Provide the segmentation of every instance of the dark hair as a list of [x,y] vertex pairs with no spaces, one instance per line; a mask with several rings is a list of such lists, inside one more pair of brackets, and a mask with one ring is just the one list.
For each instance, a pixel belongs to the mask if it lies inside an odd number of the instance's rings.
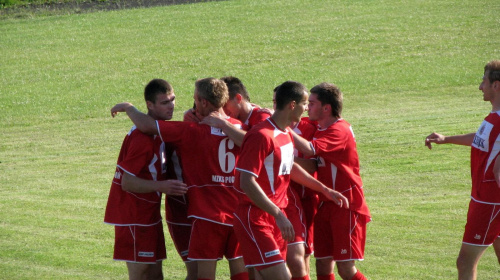
[[293,101],[299,103],[302,101],[304,93],[307,93],[307,88],[302,84],[298,82],[292,81],[287,81],[275,88],[276,92],[276,110],[283,110],[287,104]]
[[500,81],[500,60],[491,60],[484,68],[485,75],[487,71],[488,73],[488,78],[490,83],[492,83],[496,81]]
[[145,101],[149,101],[153,103],[157,102],[156,101],[156,98],[158,94],[165,94],[170,95],[173,91],[173,89],[171,85],[166,81],[162,79],[152,79],[146,86],[144,91],[144,95]]
[[217,108],[222,108],[228,99],[228,90],[226,84],[222,80],[210,77],[210,78],[201,79],[196,81],[195,86],[198,92],[199,99],[200,98],[206,99],[210,103]]
[[328,104],[331,106],[332,116],[339,118],[341,117],[342,110],[343,104],[343,95],[339,88],[335,84],[329,83],[324,82],[320,84],[315,86],[310,90],[311,94],[316,94],[318,99],[323,106]]
[[233,99],[238,93],[243,96],[244,100],[250,101],[250,98],[246,89],[241,80],[236,77],[230,76],[225,76],[227,77],[222,77],[221,80],[225,82],[228,88],[229,98],[229,99]]

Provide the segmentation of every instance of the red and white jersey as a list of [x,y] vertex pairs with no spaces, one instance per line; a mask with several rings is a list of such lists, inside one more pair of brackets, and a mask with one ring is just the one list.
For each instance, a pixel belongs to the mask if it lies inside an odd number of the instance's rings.
[[500,111],[490,113],[484,120],[475,135],[471,148],[471,166],[472,188],[471,196],[473,200],[481,203],[494,204],[500,204],[500,188],[494,178],[493,168],[500,151]]
[[[186,194],[182,195],[176,196],[165,196],[165,215],[167,223],[181,225],[191,225],[191,222],[188,218],[188,199]],[[167,162],[166,175],[166,179],[171,179],[183,181],[182,172],[182,168],[180,165],[180,159],[178,156],[174,145],[170,143],[166,143],[165,147],[166,153]]]
[[118,159],[115,175],[111,187],[108,199],[104,220],[105,223],[116,225],[139,225],[143,226],[156,224],[161,222],[161,193],[157,192],[147,193],[136,193],[124,191],[121,185],[122,177],[125,172],[131,175],[142,179],[159,181],[164,179],[163,171],[165,164],[165,159],[164,144],[159,137],[146,135],[141,132],[134,126],[126,136],[123,142]]
[[[309,141],[313,139],[314,134],[316,131],[316,126],[307,119],[309,118],[302,118],[300,122],[299,122],[293,127],[291,127],[293,131],[303,138]],[[316,192],[308,188],[296,183],[292,181],[290,186],[295,189],[296,193],[302,198],[309,197],[316,195]],[[296,149],[294,149],[294,156],[303,158],[303,155]]]
[[[243,141],[241,153],[237,165],[236,187],[242,194],[243,192],[240,187],[239,176],[241,172],[247,172],[256,177],[256,181],[270,200],[280,208],[284,208],[288,205],[287,191],[290,180],[290,173],[293,163],[293,151],[294,149],[292,136],[288,128],[284,130],[279,129],[272,119],[268,118],[267,120],[256,125],[245,136]],[[254,204],[246,195],[240,195],[240,203],[245,204]]]
[[252,127],[261,122],[269,118],[272,114],[272,113],[269,109],[263,108],[258,107],[260,106],[252,105],[252,109],[247,119],[243,124],[243,129],[246,131],[250,130]]
[[[340,192],[348,199],[351,210],[366,216],[370,218],[370,213],[364,197],[363,188],[363,184],[360,175],[359,159],[356,147],[355,137],[350,124],[343,119],[340,119],[327,128],[318,128],[313,139],[310,143],[315,155],[318,156],[318,167],[317,174],[318,180],[328,187]],[[328,199],[320,194],[320,200],[326,201]]]
[[[180,165],[182,169],[182,178],[188,189],[187,195],[189,200],[188,207],[188,217],[203,219],[226,225],[232,225],[234,209],[237,205],[237,194],[234,188],[235,172],[234,168],[239,154],[239,148],[220,129],[201,124],[190,122],[168,121],[157,121],[158,132],[162,140],[167,143],[172,143],[180,160]],[[236,126],[241,128],[241,122],[231,118],[227,120]]]

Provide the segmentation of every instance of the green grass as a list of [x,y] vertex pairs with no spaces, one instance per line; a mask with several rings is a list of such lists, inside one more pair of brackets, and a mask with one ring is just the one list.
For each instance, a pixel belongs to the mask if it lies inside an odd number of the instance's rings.
[[[109,188],[121,142],[131,123],[123,114],[112,120],[108,111],[116,102],[129,101],[144,111],[143,87],[152,78],[164,78],[172,83],[177,95],[176,120],[181,119],[182,112],[191,106],[194,81],[202,77],[232,75],[242,78],[254,102],[270,107],[272,88],[288,79],[300,81],[309,88],[323,81],[334,82],[340,86],[345,96],[344,116],[353,126],[357,139],[367,200],[375,220],[369,224],[365,260],[357,265],[371,279],[456,279],[455,259],[460,246],[470,190],[469,151],[466,147],[440,146],[430,151],[423,146],[424,137],[434,131],[449,134],[474,132],[491,107],[482,101],[479,89],[484,64],[492,59],[500,59],[499,2],[495,0],[347,1],[259,1],[227,1],[152,8],[22,19],[8,18],[0,21],[0,189],[0,274],[3,279],[108,279],[126,278],[125,264],[112,261],[113,228],[102,223]],[[491,247],[480,262],[479,279],[497,279],[500,269]],[[169,242],[169,260],[164,263],[165,279],[183,279],[182,263]],[[220,262],[218,279],[228,279],[227,264]]]

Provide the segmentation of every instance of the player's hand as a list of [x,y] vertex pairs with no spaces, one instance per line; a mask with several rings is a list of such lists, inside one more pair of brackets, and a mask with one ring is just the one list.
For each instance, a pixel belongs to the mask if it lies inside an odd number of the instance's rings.
[[276,223],[282,234],[283,239],[288,242],[294,241],[295,237],[295,233],[293,227],[291,223],[285,215],[280,211],[277,217],[275,217]]
[[221,116],[219,112],[212,112],[201,121],[200,123],[203,124],[210,125],[208,126],[219,128],[223,128],[226,122],[226,120]]
[[349,202],[347,198],[344,195],[337,191],[331,189],[327,189],[327,191],[325,195],[331,200],[336,203],[339,207],[347,209],[349,209]]
[[125,112],[127,108],[132,107],[134,106],[130,103],[126,102],[123,103],[119,103],[117,104],[112,108],[111,109],[111,115],[113,118],[120,112]]
[[202,117],[198,115],[195,109],[191,108],[184,112],[184,115],[183,120],[185,121],[198,123],[201,121]]
[[432,149],[432,147],[431,143],[441,144],[445,143],[445,136],[437,133],[433,133],[426,137],[425,142],[425,146],[426,146],[430,149]]
[[157,191],[159,191],[166,194],[167,195],[173,195],[173,196],[186,194],[187,190],[186,184],[181,181],[177,180],[166,180],[164,181],[158,181],[160,182],[160,186]]

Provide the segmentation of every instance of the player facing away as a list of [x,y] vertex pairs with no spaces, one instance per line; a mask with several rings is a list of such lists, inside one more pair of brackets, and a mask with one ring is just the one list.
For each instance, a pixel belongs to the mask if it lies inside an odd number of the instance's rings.
[[302,84],[292,81],[288,81],[280,85],[276,95],[277,105],[276,110],[270,118],[256,125],[245,135],[240,156],[237,164],[236,189],[240,191],[239,203],[235,213],[235,219],[234,228],[242,249],[245,263],[248,268],[257,270],[259,276],[265,280],[270,279],[276,280],[285,279],[290,279],[290,274],[285,264],[287,241],[294,239],[294,230],[292,225],[285,215],[284,210],[288,203],[287,190],[291,179],[301,184],[306,185],[327,196],[341,206],[348,207],[347,199],[337,192],[329,189],[316,180],[299,166],[293,163],[293,140],[288,127],[293,121],[299,121],[301,115],[306,109],[308,92]]
[[471,168],[472,188],[470,201],[462,244],[457,261],[458,279],[463,280],[476,279],[478,262],[485,251],[492,244],[500,264],[500,161],[499,157],[500,147],[500,60],[492,60],[484,68],[484,75],[479,88],[483,93],[483,100],[489,102],[492,106],[492,110],[483,121],[476,132],[462,135],[446,136],[437,133],[433,133],[426,137],[425,144],[428,148],[432,149],[432,143],[441,144],[451,144],[471,146]]
[[366,235],[366,225],[372,219],[364,197],[363,186],[359,171],[359,162],[354,135],[350,124],[341,117],[343,96],[338,87],[329,83],[321,83],[311,89],[311,94],[309,98],[308,114],[311,121],[317,121],[318,126],[313,140],[308,141],[296,135],[294,137],[297,149],[307,156],[317,156],[317,177],[322,183],[346,196],[349,201],[349,209],[344,209],[326,200],[324,196],[320,194],[320,203],[314,221],[314,237],[316,265],[318,280],[334,279],[333,269],[336,263],[339,275],[345,280],[359,280],[367,278],[355,267],[355,260],[363,260]]
[[[164,180],[165,164],[165,153],[164,144],[159,137],[143,134],[134,126],[125,137],[120,152],[114,177],[112,183],[105,213],[104,222],[115,226],[114,260],[126,261],[130,279],[163,279],[162,266],[162,260],[166,258],[165,242],[161,217],[161,192],[170,195],[182,195],[188,190],[182,182],[175,180]],[[148,110],[148,115],[154,120],[168,120],[172,118],[175,102],[175,94],[170,84],[164,80],[156,79],[149,82],[145,88],[144,95]]]
[[[225,256],[229,262],[231,279],[236,280],[248,279],[248,274],[239,251],[239,245],[233,230],[233,213],[237,203],[237,194],[234,188],[234,169],[240,149],[220,129],[193,122],[167,122],[157,121],[138,111],[129,103],[121,103],[110,109],[113,115],[119,112],[125,112],[137,126],[139,130],[149,134],[158,134],[163,141],[174,144],[181,161],[183,181],[188,185],[188,214],[192,221],[192,229],[189,246],[188,259],[197,261],[198,270],[198,279],[215,279],[217,261]],[[195,109],[197,114],[204,117],[214,111],[225,116],[222,107],[227,100],[227,87],[223,81],[213,78],[207,78],[196,81],[194,95]],[[227,117],[228,120],[237,126],[242,126],[240,121]]]

